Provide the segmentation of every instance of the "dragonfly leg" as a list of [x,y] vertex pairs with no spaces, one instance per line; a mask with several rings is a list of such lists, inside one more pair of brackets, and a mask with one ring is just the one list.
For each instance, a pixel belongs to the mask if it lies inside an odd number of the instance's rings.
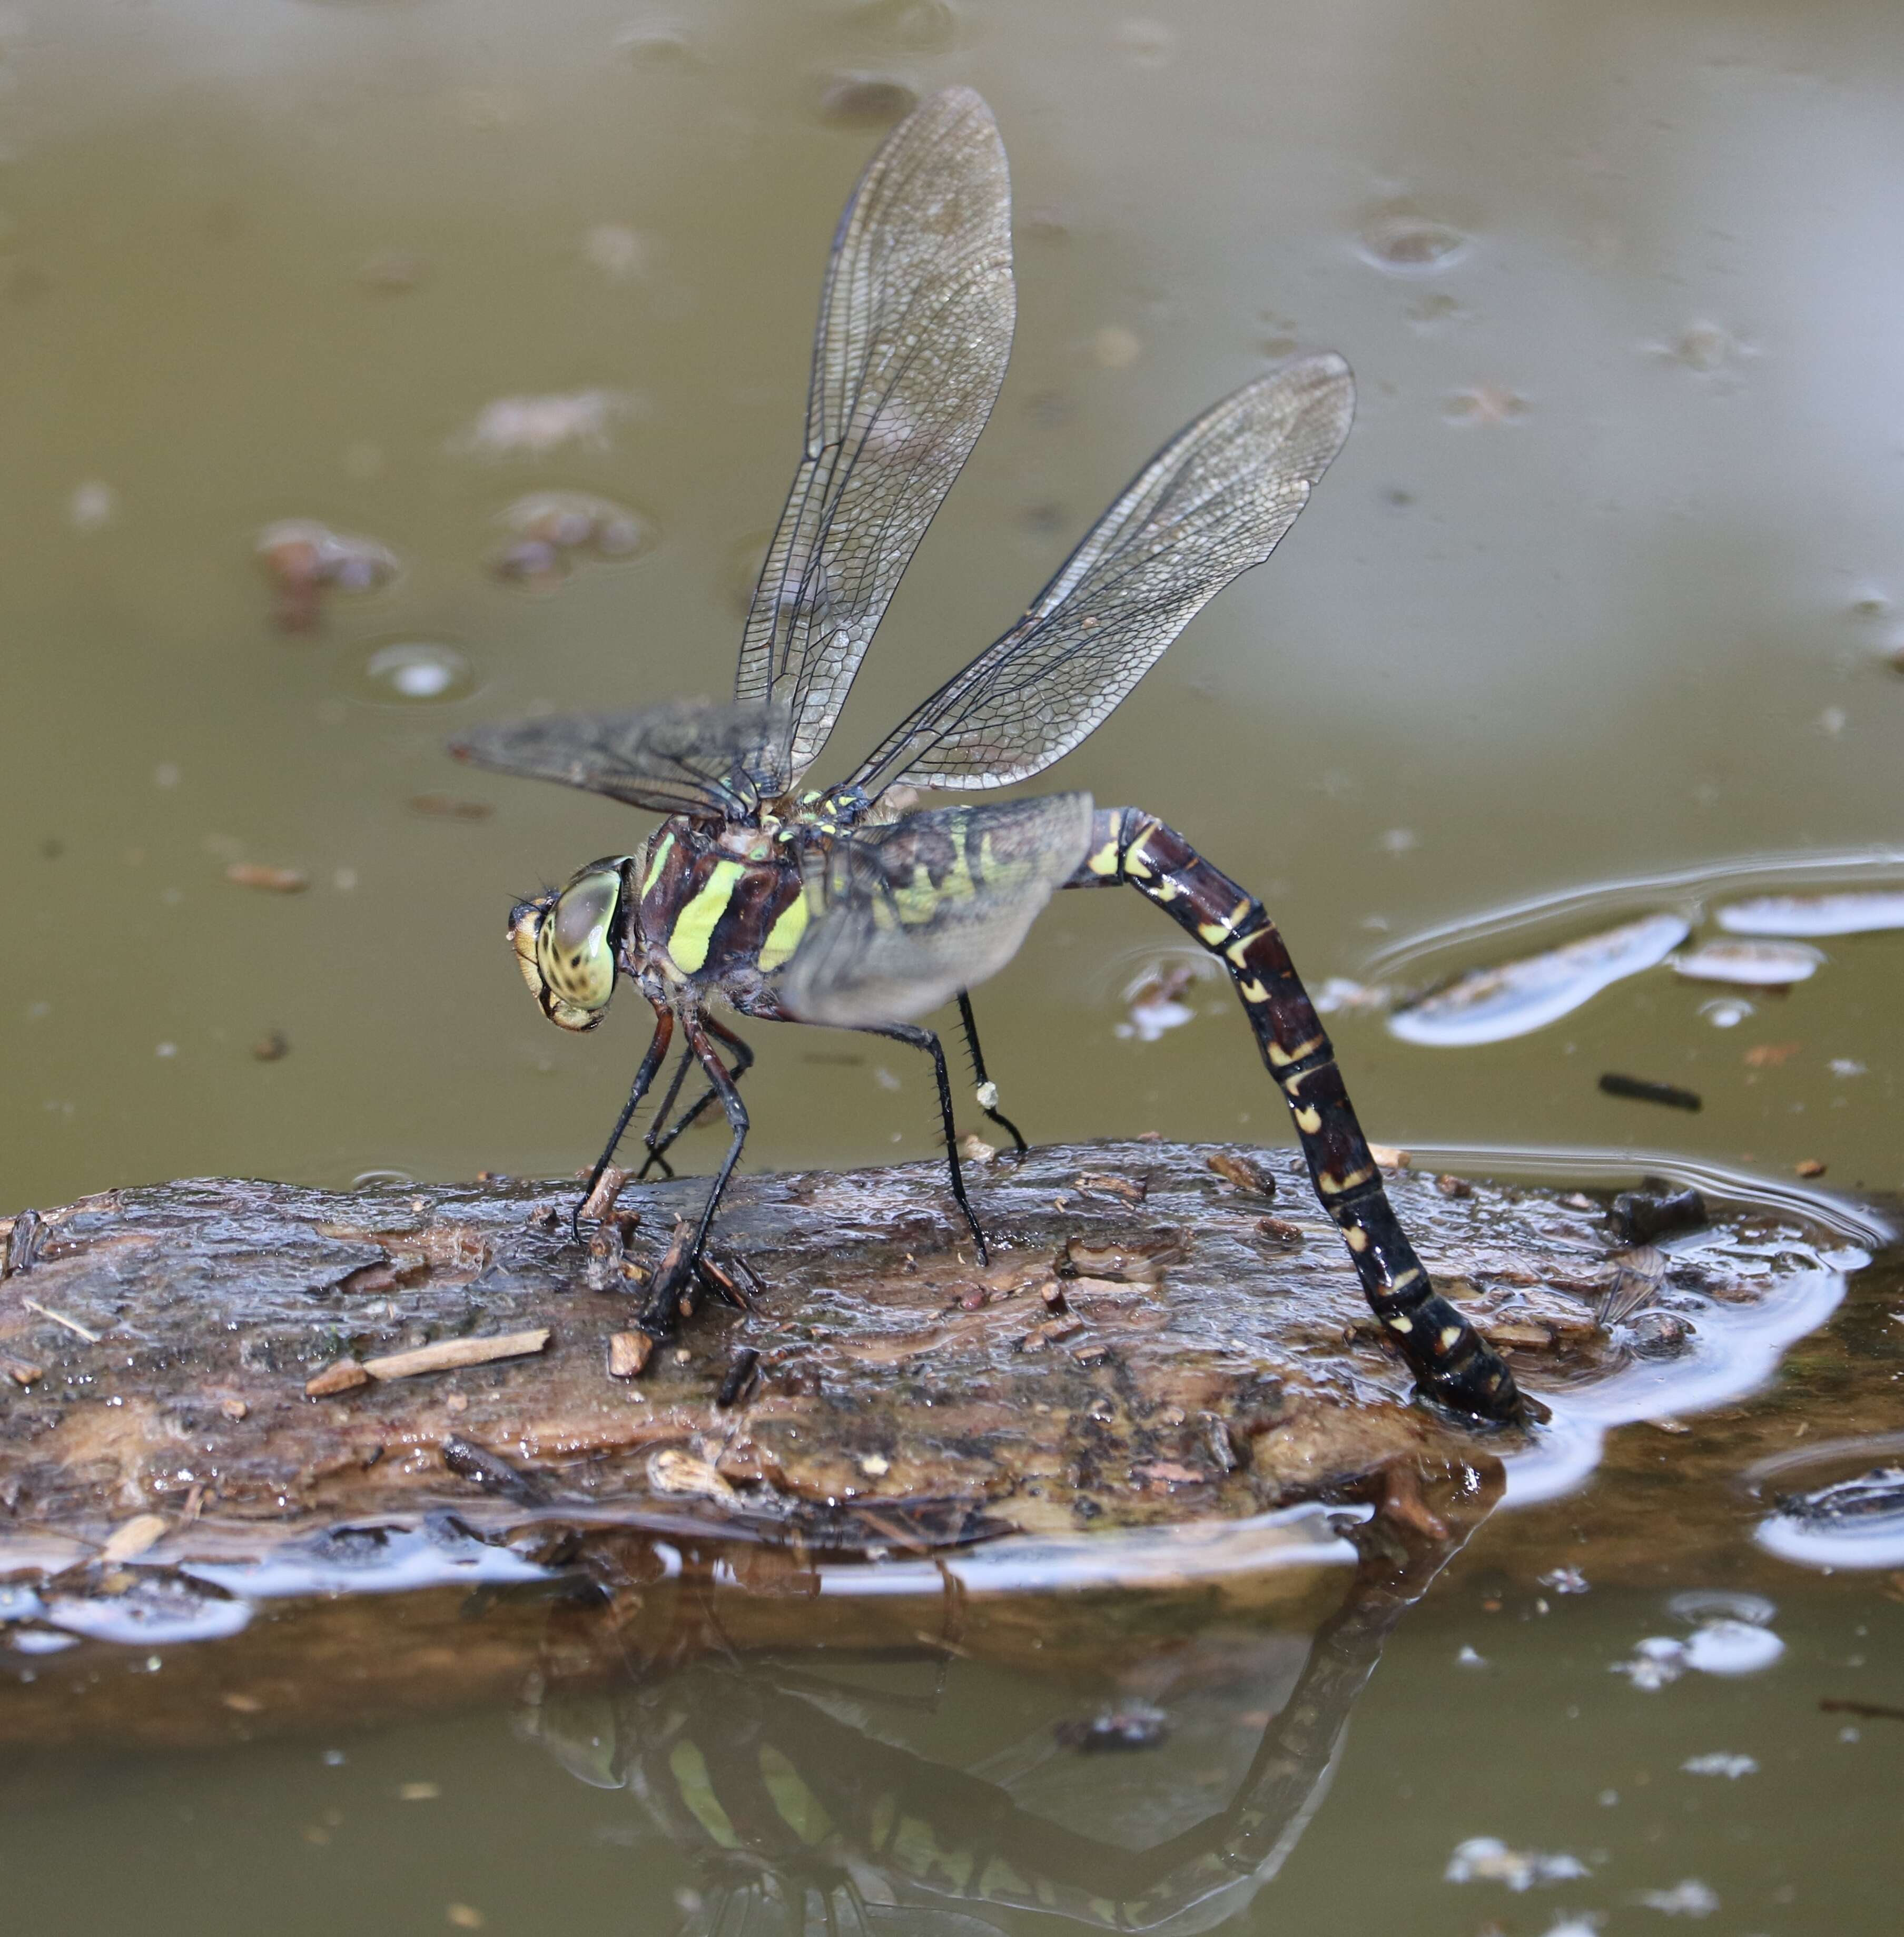
[[636,1323],[640,1329],[657,1340],[672,1334],[681,1317],[692,1315],[696,1280],[694,1271],[705,1246],[718,1206],[738,1160],[750,1124],[747,1114],[729,1072],[720,1059],[700,1018],[689,1016],[682,1020],[684,1035],[722,1105],[732,1133],[729,1147],[716,1174],[692,1239],[684,1245],[677,1239],[656,1269],[645,1293]]
[[969,994],[962,990],[957,997],[961,1025],[972,1062],[978,1100],[984,1116],[1011,1135],[1017,1154],[1027,1154],[1028,1145],[1016,1125],[997,1110],[998,1092],[996,1086],[988,1077]]
[[[650,1154],[638,1175],[638,1181],[645,1176],[650,1165],[658,1163],[671,1178],[674,1173],[665,1159],[667,1149],[712,1105],[719,1100],[718,1094],[711,1085],[681,1118],[664,1132],[662,1129],[692,1059],[692,1050],[685,1053],[680,1069],[645,1140]],[[733,1052],[730,1078],[737,1084],[756,1061],[755,1052],[745,1041],[709,1016],[702,1016],[703,1026]]]
[[637,1182],[645,1179],[650,1169],[658,1163],[665,1177],[672,1180],[674,1175],[672,1167],[667,1163],[657,1143],[694,1060],[691,1049],[684,1048],[673,1075],[643,1141],[647,1153],[635,1176]]
[[629,1092],[604,1150],[591,1171],[582,1195],[571,1214],[571,1235],[580,1242],[580,1214],[609,1166],[631,1119],[639,1106],[669,1049],[675,1021],[672,1011],[658,1003],[655,1005],[656,1026],[651,1042],[637,1071]]
[[1436,1292],[1385,1195],[1379,1170],[1356,1117],[1327,1035],[1297,975],[1281,934],[1259,902],[1199,856],[1180,834],[1141,809],[1099,809],[1087,858],[1066,886],[1128,883],[1155,902],[1229,968],[1265,1062],[1288,1102],[1318,1199],[1344,1235],[1368,1303],[1430,1396],[1468,1415],[1505,1420],[1524,1417],[1524,1405],[1507,1366],[1454,1305]]
[[935,1032],[910,1024],[867,1026],[860,1031],[898,1041],[927,1052],[933,1061],[951,1190],[973,1235],[981,1266],[990,1263],[986,1241],[967,1196],[957,1147],[953,1103],[947,1067],[941,1040]]

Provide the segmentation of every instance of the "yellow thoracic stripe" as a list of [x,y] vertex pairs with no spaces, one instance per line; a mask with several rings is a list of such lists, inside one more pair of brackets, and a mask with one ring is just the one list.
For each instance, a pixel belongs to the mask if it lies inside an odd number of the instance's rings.
[[687,975],[698,972],[705,963],[714,929],[732,899],[734,889],[746,871],[743,863],[723,859],[716,863],[706,884],[682,909],[666,939],[667,950],[678,969]]
[[671,832],[664,835],[653,851],[646,875],[641,884],[641,893],[644,896],[652,890],[675,844],[675,836]]
[[779,967],[791,956],[801,940],[810,918],[811,911],[804,893],[778,916],[761,946],[757,965],[764,973]]
[[686,1738],[676,1743],[670,1752],[669,1765],[684,1802],[716,1843],[727,1849],[738,1849],[741,1838],[714,1793],[706,1762],[699,1747]]

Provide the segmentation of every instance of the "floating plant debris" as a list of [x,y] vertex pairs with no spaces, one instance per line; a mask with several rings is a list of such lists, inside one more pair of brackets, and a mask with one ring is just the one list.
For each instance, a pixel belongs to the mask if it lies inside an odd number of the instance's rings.
[[1583,1878],[1589,1874],[1586,1865],[1571,1854],[1513,1849],[1499,1838],[1484,1836],[1467,1838],[1455,1848],[1443,1875],[1448,1882],[1492,1881],[1503,1884],[1512,1892],[1524,1892],[1536,1884]]
[[500,521],[511,536],[490,561],[490,568],[497,577],[519,581],[550,583],[564,577],[578,553],[605,560],[626,560],[648,548],[650,530],[643,520],[623,506],[588,493],[537,493],[517,500],[504,511]]
[[628,394],[602,389],[565,394],[511,396],[497,399],[484,408],[469,428],[453,442],[451,448],[462,453],[482,456],[543,455],[568,444],[594,452],[608,450],[612,422],[635,413],[637,400]]
[[1363,224],[1359,238],[1362,255],[1373,265],[1386,271],[1407,274],[1433,273],[1450,267],[1466,248],[1470,238],[1460,229],[1403,205],[1390,205],[1374,212]]
[[1703,1228],[1710,1223],[1709,1211],[1702,1193],[1696,1188],[1690,1187],[1677,1193],[1633,1192],[1620,1193],[1614,1199],[1609,1215],[1615,1230],[1624,1241],[1632,1245],[1648,1246],[1662,1238]]
[[894,124],[918,104],[917,92],[903,81],[875,74],[846,73],[833,75],[822,83],[816,105],[818,117],[828,126],[844,129],[880,129]]
[[1720,926],[1734,934],[1770,937],[1825,937],[1904,928],[1904,890],[1761,897],[1721,908],[1716,918]]
[[1702,1100],[1697,1093],[1668,1083],[1614,1072],[1604,1072],[1598,1079],[1598,1087],[1605,1093],[1620,1098],[1648,1102],[1696,1113],[1702,1108]]
[[1688,980],[1770,988],[1787,988],[1811,978],[1825,960],[1820,951],[1797,943],[1751,940],[1719,941],[1709,941],[1692,950],[1670,958],[1674,972]]
[[256,554],[279,593],[275,617],[280,628],[293,632],[312,629],[320,620],[323,596],[331,590],[357,594],[377,590],[395,579],[400,568],[396,555],[377,541],[363,536],[338,533],[314,521],[294,520],[275,523],[261,532],[256,543]]
[[287,894],[302,893],[310,887],[309,876],[301,870],[250,863],[234,862],[225,869],[225,879],[232,884],[265,892]]
[[1658,965],[1687,937],[1690,928],[1682,916],[1657,914],[1531,957],[1468,973],[1447,987],[1397,1011],[1388,1023],[1391,1032],[1404,1040],[1429,1046],[1463,1047],[1503,1041],[1531,1032],[1575,1010],[1614,982]]

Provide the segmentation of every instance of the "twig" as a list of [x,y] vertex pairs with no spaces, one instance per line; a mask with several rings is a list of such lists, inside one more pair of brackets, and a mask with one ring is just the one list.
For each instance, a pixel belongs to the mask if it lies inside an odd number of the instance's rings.
[[102,1342],[103,1335],[94,1332],[70,1317],[48,1308],[32,1298],[23,1297],[21,1302],[23,1305],[73,1332],[86,1342],[95,1344]]

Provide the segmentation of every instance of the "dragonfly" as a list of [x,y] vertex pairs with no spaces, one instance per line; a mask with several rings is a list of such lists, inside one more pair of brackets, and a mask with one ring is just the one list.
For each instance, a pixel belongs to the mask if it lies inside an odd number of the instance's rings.
[[[732,700],[669,702],[630,711],[550,716],[474,728],[450,750],[481,767],[563,784],[665,816],[646,840],[513,907],[508,932],[523,977],[547,1020],[571,1032],[594,1029],[623,978],[651,1005],[654,1032],[577,1211],[589,1205],[680,1033],[682,1062],[647,1138],[650,1164],[701,1110],[719,1104],[731,1136],[698,1218],[684,1220],[639,1292],[635,1327],[652,1344],[673,1335],[709,1282],[708,1239],[750,1126],[738,1087],[753,1051],[716,1012],[857,1030],[917,1048],[932,1059],[951,1195],[984,1263],[988,1253],[962,1173],[944,1044],[919,1018],[956,999],[986,1113],[1023,1144],[985,1074],[968,992],[1008,963],[1055,892],[1126,884],[1154,902],[1227,968],[1269,1072],[1287,1100],[1319,1199],[1342,1234],[1368,1304],[1426,1396],[1475,1419],[1518,1418],[1523,1404],[1506,1365],[1430,1280],[1387,1197],[1323,1025],[1266,908],[1155,814],[1073,791],[919,808],[920,794],[987,793],[1032,779],[1085,740],[1219,590],[1274,551],[1345,440],[1354,411],[1352,373],[1333,353],[1292,356],[1205,410],[1142,468],[1014,625],[914,709],[837,784],[808,784],[901,575],[976,442],[1003,382],[1016,314],[1008,171],[997,124],[976,92],[955,86],[928,99],[891,131],[866,168],[835,232],[814,345],[804,448],[745,620]],[[706,1091],[669,1132],[662,1126],[692,1067]]]

